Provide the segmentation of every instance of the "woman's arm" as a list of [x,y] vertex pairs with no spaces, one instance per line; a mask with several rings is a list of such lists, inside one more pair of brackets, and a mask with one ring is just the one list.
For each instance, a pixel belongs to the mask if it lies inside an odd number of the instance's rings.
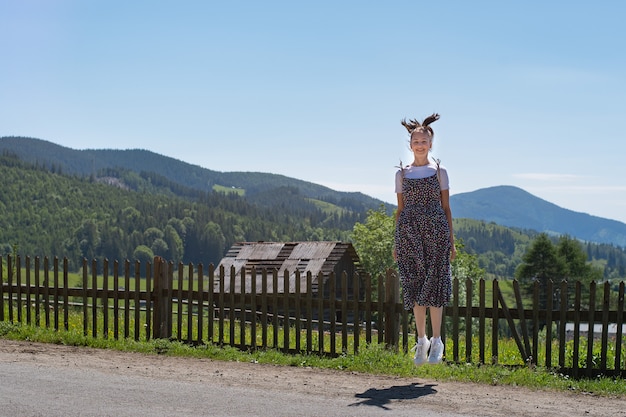
[[395,216],[396,224],[397,226],[397,223],[400,213],[403,209],[404,204],[403,195],[402,193],[397,193],[397,208]]
[[[401,212],[403,210],[404,202],[402,193],[397,193],[397,209],[395,215],[395,220],[396,226],[397,228],[398,219]],[[393,258],[395,262],[397,259],[397,255],[395,243],[394,242],[393,251]]]

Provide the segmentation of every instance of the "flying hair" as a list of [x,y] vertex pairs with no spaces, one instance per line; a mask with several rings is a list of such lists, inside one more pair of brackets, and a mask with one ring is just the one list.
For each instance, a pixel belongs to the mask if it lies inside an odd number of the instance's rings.
[[433,114],[425,118],[422,123],[415,119],[409,119],[408,123],[405,118],[400,122],[408,131],[409,135],[416,131],[424,131],[428,132],[432,136],[434,136],[434,131],[429,125],[436,121],[440,118],[439,114],[433,112]]

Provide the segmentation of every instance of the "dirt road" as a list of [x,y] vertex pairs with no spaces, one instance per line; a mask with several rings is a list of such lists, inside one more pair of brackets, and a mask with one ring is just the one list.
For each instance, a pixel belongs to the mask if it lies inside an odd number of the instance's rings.
[[524,388],[443,382],[413,378],[387,377],[336,371],[172,357],[47,344],[0,340],[0,396],[3,404],[0,415],[22,416],[77,415],[183,415],[335,416],[414,415],[445,416],[505,416],[509,417],[546,416],[597,416],[626,417],[626,398],[607,398],[590,395],[529,390]]

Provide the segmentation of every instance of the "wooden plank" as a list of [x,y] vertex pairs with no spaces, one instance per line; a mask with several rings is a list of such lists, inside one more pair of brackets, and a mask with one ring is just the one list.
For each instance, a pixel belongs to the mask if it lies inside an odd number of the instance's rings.
[[[105,258],[103,261],[103,275],[102,298],[103,322],[103,338],[106,339],[108,338],[109,323],[108,294],[108,269],[108,259]],[[64,284],[67,279],[67,271],[64,267]],[[68,297],[64,293],[64,300],[67,300]],[[63,310],[67,311],[67,307]],[[66,285],[63,286],[66,287]]]
[[[4,310],[5,312],[4,289],[4,275],[3,262],[0,255],[0,321],[5,321],[5,315]],[[7,264],[10,264],[10,255],[7,255]],[[7,279],[9,285],[7,290],[10,291],[10,281],[11,280]]]
[[576,379],[579,375],[579,366],[580,344],[580,328],[581,294],[581,290],[582,290],[580,281],[577,281],[575,287],[574,314],[574,322],[573,345],[572,366],[574,370],[574,376]]
[[499,312],[498,306],[499,292],[499,287],[498,280],[494,279],[492,282],[492,316],[493,314],[492,323],[492,364],[498,364],[498,344]]
[[[22,282],[21,278],[22,276],[22,269],[21,256],[17,254],[15,267],[16,275],[16,295],[15,299],[17,315],[17,321],[21,323],[22,321]],[[55,307],[56,326],[55,329],[57,330],[59,329],[58,322],[58,293],[56,299],[57,303]],[[58,291],[58,281],[57,280],[55,287]],[[57,260],[57,267],[58,265],[58,258]]]
[[323,274],[321,272],[317,275],[318,285],[317,297],[318,305],[318,352],[323,355],[324,351],[324,292],[325,282]]
[[290,273],[289,271],[285,270],[283,274],[283,283],[284,287],[283,292],[283,313],[284,317],[283,322],[283,348],[285,352],[289,352],[290,346],[290,307],[289,303],[290,285],[289,279]]
[[179,271],[179,281],[180,295],[178,298],[178,303],[179,319],[182,325],[186,321],[187,324],[186,329],[182,329],[178,340],[183,340],[188,344],[193,344],[193,317],[192,313],[193,287],[194,276],[193,271],[193,265],[189,263],[190,264],[185,265],[181,263]]
[[568,297],[568,282],[562,279],[560,287],[560,301],[559,330],[559,368],[565,368],[566,344],[566,334],[567,312],[568,307],[567,303]]
[[353,289],[353,306],[352,308],[354,316],[353,322],[354,324],[353,328],[354,344],[354,355],[358,354],[360,345],[361,329],[361,314],[359,306],[361,297],[360,292],[360,286],[361,278],[358,273],[355,272],[352,277],[353,281],[352,287]]
[[[7,296],[8,312],[8,318],[10,322],[14,322],[13,303],[13,282],[14,260],[12,256],[8,255],[7,258],[7,281],[8,287],[7,292],[8,298]],[[49,311],[49,308],[46,308],[46,311]],[[49,319],[48,321],[48,326],[49,328]],[[45,270],[47,273],[48,269]]]
[[261,310],[262,332],[262,341],[261,345],[263,349],[267,349],[268,345],[268,286],[268,279],[267,270],[262,270],[262,274],[261,278],[262,282],[261,295]]
[[[115,340],[119,340],[119,263],[116,259],[114,262],[113,271],[113,313],[114,327],[113,331]],[[151,314],[147,314],[147,319],[151,318]]]
[[[35,271],[34,275],[35,295],[35,325],[39,327],[41,323],[40,320],[41,303],[40,299],[41,295],[40,290],[40,258],[35,256]],[[2,272],[0,266],[0,298],[2,298],[2,291],[1,284],[3,281]],[[3,305],[0,302],[0,309],[4,309]],[[0,258],[0,264],[2,263]],[[2,320],[0,317],[0,321]]]
[[[154,275],[153,271],[157,272],[156,271],[156,265],[148,263],[146,266],[147,270],[146,271],[146,315],[145,313],[146,319],[145,330],[146,340],[150,340],[151,328],[152,323],[151,320],[152,301],[150,296],[151,292],[152,283],[152,278]],[[171,327],[167,328],[168,324],[171,324],[171,320],[167,320],[167,314],[163,316],[166,318],[166,323],[167,333],[171,335]],[[159,257],[158,259],[165,263],[164,259]],[[168,305],[171,301],[171,298],[168,298]]]
[[[131,272],[130,267],[130,261],[126,259],[125,263],[124,282],[125,282],[124,289],[124,337],[125,339],[129,338],[130,334],[130,276]],[[85,259],[83,263],[83,270],[84,288],[87,289],[87,264]],[[85,305],[87,302],[86,300],[87,294],[85,291]],[[85,315],[87,310],[85,309]]]
[[367,344],[372,343],[372,282],[370,274],[365,274],[365,311],[364,315],[365,319],[365,340]]
[[[91,286],[92,300],[92,337],[97,338],[97,268],[96,261],[92,260],[91,266],[92,282]],[[55,266],[55,272],[53,272],[54,288],[54,294],[55,300],[57,297],[58,277]],[[56,299],[54,309],[56,310]],[[55,317],[55,327],[57,320]],[[56,265],[56,258],[54,262]]]
[[[378,333],[378,342],[379,344],[383,343],[384,339],[384,324],[383,320],[384,316],[384,301],[386,297],[385,291],[384,280],[384,276],[380,275],[377,283],[378,287],[377,312],[378,311],[377,325]],[[389,274],[389,271],[386,272]]]
[[[50,278],[49,273],[50,269],[49,262],[49,258],[45,256],[44,261],[44,288],[45,310],[44,314],[45,318],[46,328],[50,328],[50,290],[49,292],[50,286]],[[11,309],[9,309],[9,314],[11,314]]]
[[453,305],[452,312],[453,310],[452,319],[452,331],[454,340],[453,349],[453,361],[459,363],[459,281],[457,277],[453,281]]
[[[402,348],[404,353],[407,353],[409,349],[409,312],[403,308],[402,307],[401,312],[402,331],[403,341]],[[441,339],[444,340],[446,339]]]
[[183,293],[184,271],[184,264],[181,262],[179,262],[178,269],[177,297],[177,336],[178,340],[183,340],[182,326],[183,320]]
[[588,332],[587,343],[586,374],[587,378],[592,376],[593,362],[593,353],[594,333],[593,331],[595,323],[595,307],[596,285],[595,281],[590,282],[589,299],[589,303]]
[[548,280],[546,287],[546,321],[545,325],[546,331],[546,361],[545,365],[548,369],[552,367],[552,320],[553,298],[553,284],[552,280]]
[[313,279],[312,274],[309,270],[306,274],[306,292],[305,296],[306,316],[307,323],[306,328],[307,328],[306,335],[306,352],[309,353],[313,351],[312,340],[312,330],[313,302],[313,298],[312,283]]
[[246,346],[246,307],[245,296],[247,292],[246,289],[246,273],[245,269],[242,269],[240,279],[240,301],[239,305],[240,313],[240,336],[239,345],[241,350],[245,352]]
[[[229,291],[229,301],[228,305],[229,315],[229,339],[228,344],[233,347],[235,346],[235,292],[236,272],[235,268],[231,266],[229,280],[230,284]],[[244,268],[241,269],[243,275]]]
[[336,324],[336,277],[333,271],[329,276],[329,308],[330,330],[329,339],[330,337],[330,353],[332,356],[336,355],[336,333],[337,331]]
[[348,330],[347,326],[348,316],[348,293],[347,289],[348,285],[348,280],[347,275],[344,270],[341,274],[341,302],[340,306],[341,330],[341,352],[346,355],[348,348]]
[[272,347],[277,350],[278,348],[279,325],[278,320],[278,273],[275,269],[272,272],[272,312],[273,334],[273,343]]
[[31,305],[31,261],[29,256],[26,256],[25,263],[26,274],[25,278],[26,282],[25,290],[26,304],[25,302],[26,308],[26,323],[31,326],[32,322],[32,312],[30,307]]
[[472,313],[471,309],[473,296],[473,284],[471,279],[467,278],[465,282],[466,289],[465,318],[465,338],[466,350],[465,359],[466,363],[472,363]]
[[[140,286],[141,278],[140,267],[141,265],[139,261],[136,261],[135,266],[135,287],[134,302],[135,322],[134,337],[137,342],[140,338]],[[95,297],[96,290],[96,285],[94,284],[94,299]],[[94,277],[94,281],[95,283],[95,275]],[[96,273],[94,270],[94,274]]]
[[204,306],[204,275],[203,266],[201,263],[197,265],[197,281],[198,283],[196,295],[196,303],[198,311],[197,316],[197,338],[198,344],[202,344],[203,340],[203,328]]
[[536,365],[539,364],[539,328],[540,324],[539,317],[539,284],[536,280],[533,284],[533,319],[532,323],[533,329],[533,349],[532,354],[534,359],[532,363]]
[[256,351],[257,347],[257,282],[257,274],[256,269],[252,269],[251,273],[251,277],[250,284],[251,282],[250,295],[251,316],[250,335],[250,344],[252,351]]
[[213,343],[214,339],[214,328],[215,302],[214,298],[215,278],[215,266],[211,263],[208,270],[207,299],[208,310],[207,327],[207,340],[208,344]]
[[610,284],[607,280],[604,284],[603,302],[602,311],[602,326],[601,347],[601,351],[600,370],[603,371],[607,370],[607,361],[608,339],[609,320],[610,302]]
[[479,363],[484,364],[485,362],[485,347],[486,343],[485,330],[485,318],[486,296],[486,291],[485,280],[482,278],[480,278],[479,283]]
[[501,292],[498,290],[498,295],[499,301],[506,319],[509,325],[512,334],[517,345],[524,363],[526,363],[528,356],[523,343],[517,331],[515,324]]
[[162,268],[165,268],[166,272],[164,278],[166,297],[169,301],[166,306],[164,316],[167,320],[166,327],[167,331],[166,334],[169,339],[172,335],[173,323],[172,319],[173,315],[173,305],[172,301],[173,295],[173,288],[174,266],[173,262],[164,262]]
[[[83,335],[86,336],[88,335],[88,291],[89,287],[88,282],[88,266],[87,261],[84,257],[82,265],[83,272],[82,279],[82,298],[83,304],[82,308],[83,324]],[[44,288],[45,310],[48,311],[48,290],[47,285]],[[124,335],[125,338],[128,338],[128,323],[125,324],[126,331]],[[125,297],[128,301],[128,285],[126,285],[125,290]],[[44,262],[44,274],[48,273],[47,272],[47,268],[45,268],[45,264],[48,262]],[[47,278],[44,278],[44,283],[47,282]],[[128,307],[126,307],[126,311],[128,312]]]
[[63,297],[63,326],[66,331],[70,330],[69,329],[69,298],[68,294],[69,282],[68,271],[69,273],[68,263],[68,259],[65,257],[63,260],[63,293],[62,291]]
[[295,350],[300,353],[301,350],[301,328],[302,326],[301,301],[302,290],[301,285],[301,275],[300,271],[295,271],[295,278],[294,299],[295,307],[294,305],[295,315],[294,319],[295,333]]
[[622,330],[624,321],[623,319],[624,313],[624,300],[625,286],[624,281],[621,281],[619,285],[617,303],[616,337],[615,342],[615,356],[614,369],[617,371],[626,369],[622,367],[622,360],[621,355],[623,332]]
[[218,325],[218,342],[221,347],[225,342],[224,337],[225,317],[225,297],[224,286],[226,277],[225,276],[225,270],[223,266],[220,266],[218,280],[219,278],[219,286],[220,290],[218,296],[218,302],[219,306],[218,317],[219,318]]

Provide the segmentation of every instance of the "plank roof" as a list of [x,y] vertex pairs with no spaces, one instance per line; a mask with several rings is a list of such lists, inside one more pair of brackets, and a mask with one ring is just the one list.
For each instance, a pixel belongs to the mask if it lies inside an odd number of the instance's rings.
[[285,271],[288,272],[290,292],[295,288],[296,270],[300,273],[302,291],[306,288],[306,276],[309,271],[313,278],[313,285],[317,288],[317,278],[320,273],[326,278],[337,266],[342,259],[347,260],[353,264],[355,269],[358,269],[359,259],[354,248],[351,243],[334,241],[278,242],[262,242],[239,242],[234,244],[220,262],[216,271],[223,267],[225,276],[224,291],[230,291],[231,268],[234,268],[235,278],[235,291],[239,293],[241,286],[241,270],[245,271],[247,277],[251,277],[252,270],[256,270],[257,278],[257,286],[260,292],[260,277],[264,269],[270,274],[277,270],[278,275],[278,289],[281,293],[284,288]]

